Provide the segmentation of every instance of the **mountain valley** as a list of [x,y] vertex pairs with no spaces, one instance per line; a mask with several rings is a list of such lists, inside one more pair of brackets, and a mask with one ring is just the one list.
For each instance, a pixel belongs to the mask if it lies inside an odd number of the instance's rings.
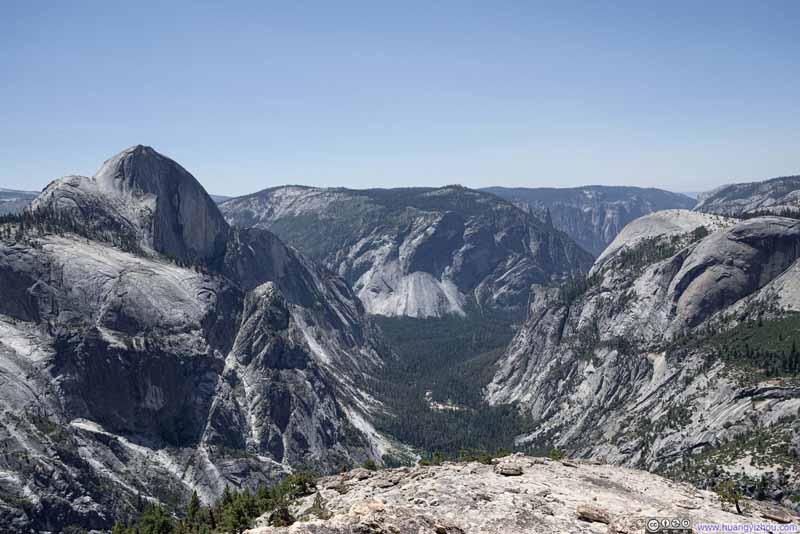
[[[359,466],[400,469],[401,476],[444,477],[451,460],[471,461],[481,477],[492,476],[483,466],[515,450],[553,460],[511,456],[528,468],[561,469],[561,460],[606,473],[609,477],[667,486],[644,469],[712,491],[729,482],[758,506],[800,507],[800,351],[800,226],[786,179],[717,190],[694,201],[664,191],[587,188],[558,195],[534,190],[476,191],[458,186],[364,191],[285,186],[216,203],[186,169],[151,148],[138,145],[109,158],[93,176],[68,176],[51,182],[23,211],[0,216],[0,532],[105,532],[157,517],[176,528],[188,528],[187,509],[203,510],[205,528],[252,527],[263,510],[273,510],[258,523],[263,532],[277,531],[303,515],[298,499],[320,494],[321,506],[334,507],[330,533],[364,520],[451,525],[455,532],[481,532],[479,516],[460,523],[447,503],[433,515],[428,502],[400,509],[389,490],[380,510],[347,515],[354,502],[325,490],[302,496],[306,473],[327,477]],[[552,513],[574,523],[574,495],[561,495]],[[705,520],[715,516],[713,498],[704,493]],[[377,488],[395,471],[378,471]],[[288,531],[306,532],[303,520]]]
[[450,314],[465,315],[469,305],[488,313],[495,311],[523,311],[531,283],[551,284],[587,270],[592,258],[564,234],[494,196],[461,187],[355,190],[284,186],[225,201],[220,207],[229,223],[241,226],[268,229],[302,252],[340,275],[353,287],[368,313],[385,316],[440,317]]

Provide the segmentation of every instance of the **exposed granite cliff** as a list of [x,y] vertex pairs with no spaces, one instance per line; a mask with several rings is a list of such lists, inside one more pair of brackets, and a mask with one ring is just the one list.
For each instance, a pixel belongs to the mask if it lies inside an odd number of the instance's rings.
[[800,391],[791,375],[770,377],[747,361],[748,351],[738,363],[724,358],[727,337],[736,332],[759,336],[778,321],[792,321],[799,301],[796,279],[800,254],[800,221],[768,216],[739,222],[717,216],[674,210],[647,216],[630,224],[599,259],[583,287],[552,290],[540,288],[533,293],[528,320],[510,346],[485,394],[492,403],[516,403],[537,422],[537,427],[520,442],[563,447],[583,456],[652,469],[669,469],[679,463],[703,462],[721,450],[727,451],[715,467],[739,476],[744,461],[753,487],[764,476],[783,481],[769,487],[775,499],[787,499],[786,489],[796,484],[782,479],[780,472],[800,474],[799,449],[793,448],[800,432],[796,417],[800,404]]
[[340,278],[310,262],[265,230],[231,230],[212,201],[193,177],[174,162],[140,145],[111,158],[93,178],[70,177],[51,183],[25,216],[0,227],[0,486],[0,523],[15,532],[58,531],[69,525],[101,529],[129,515],[150,499],[179,504],[195,490],[208,503],[220,495],[226,485],[256,487],[302,464],[326,472],[370,458],[378,460],[392,445],[368,423],[381,406],[360,388],[388,354],[355,295]]
[[69,176],[53,181],[32,204],[32,210],[53,210],[68,214],[82,224],[102,232],[120,232],[139,242],[141,246],[179,260],[210,263],[220,258],[224,251],[228,227],[215,204],[195,178],[177,163],[148,147],[139,145],[130,148],[107,160],[93,177]]
[[368,312],[379,315],[422,317],[462,314],[471,302],[488,309],[517,310],[524,308],[531,283],[548,284],[588,268],[591,258],[566,236],[495,196],[459,187],[369,190],[327,189],[294,186],[275,188],[224,202],[220,206],[228,221],[236,225],[269,229],[300,250],[338,273],[352,285]]

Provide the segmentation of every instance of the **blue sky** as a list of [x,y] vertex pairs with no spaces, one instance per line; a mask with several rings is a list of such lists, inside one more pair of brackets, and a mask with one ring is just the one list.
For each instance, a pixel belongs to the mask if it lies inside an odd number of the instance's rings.
[[131,144],[147,144],[181,162],[213,193],[240,194],[284,183],[358,187],[460,184],[471,186],[570,186],[594,183],[644,185],[683,191],[703,190],[723,183],[800,173],[800,1],[607,2],[462,1],[342,2],[83,2],[0,2],[0,187],[37,188],[64,174],[93,174],[103,160]]

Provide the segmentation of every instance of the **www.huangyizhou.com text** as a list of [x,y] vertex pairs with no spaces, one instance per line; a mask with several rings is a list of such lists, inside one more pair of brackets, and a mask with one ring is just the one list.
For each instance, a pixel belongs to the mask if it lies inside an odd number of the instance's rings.
[[694,525],[694,531],[699,533],[708,534],[735,533],[741,533],[770,532],[774,534],[781,533],[800,533],[800,525],[794,524],[766,523],[741,524],[729,523],[698,523]]

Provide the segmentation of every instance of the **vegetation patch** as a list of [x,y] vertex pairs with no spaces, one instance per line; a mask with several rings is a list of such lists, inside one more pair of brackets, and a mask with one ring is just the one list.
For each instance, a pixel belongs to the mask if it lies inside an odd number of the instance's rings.
[[761,210],[751,211],[734,217],[744,220],[768,216],[776,216],[794,219],[800,219],[800,210],[786,207],[782,209],[773,211],[769,210]]
[[[495,365],[514,335],[511,317],[482,316],[473,309],[466,317],[453,316],[427,319],[377,317],[376,321],[397,354],[397,359],[387,364],[374,387],[376,395],[387,403],[392,413],[379,419],[379,429],[416,448],[430,461],[436,452],[448,458],[457,458],[463,449],[473,449],[491,452],[514,448],[514,438],[530,429],[530,422],[512,406],[490,406],[483,401],[482,390],[494,375]],[[454,409],[435,409],[434,406],[452,406]]]
[[745,368],[764,378],[787,376],[795,376],[800,373],[800,313],[791,313],[781,319],[761,319],[741,323],[734,327],[711,337],[707,342],[715,356],[732,365]]
[[673,479],[686,481],[703,488],[716,489],[725,483],[728,490],[734,487],[751,497],[759,499],[769,498],[769,492],[776,490],[782,491],[793,485],[800,474],[800,460],[789,446],[791,440],[788,422],[744,432],[732,438],[724,440],[716,447],[709,447],[695,454],[686,455],[678,462],[660,469],[660,473]]
[[[175,514],[160,505],[150,505],[144,509],[139,518],[129,524],[117,523],[112,530],[112,534],[193,534],[240,533],[252,527],[255,520],[262,515],[269,512],[269,523],[273,526],[289,526],[295,521],[288,509],[291,500],[314,494],[316,490],[316,477],[309,472],[291,474],[272,487],[261,487],[254,494],[247,490],[233,491],[227,488],[221,498],[212,506],[202,506],[196,493],[193,494],[186,508]],[[314,505],[323,514],[324,504],[320,501]]]
[[599,285],[603,278],[597,273],[590,276],[573,275],[560,286],[557,299],[559,303],[565,306],[570,306],[581,298],[590,289]]

